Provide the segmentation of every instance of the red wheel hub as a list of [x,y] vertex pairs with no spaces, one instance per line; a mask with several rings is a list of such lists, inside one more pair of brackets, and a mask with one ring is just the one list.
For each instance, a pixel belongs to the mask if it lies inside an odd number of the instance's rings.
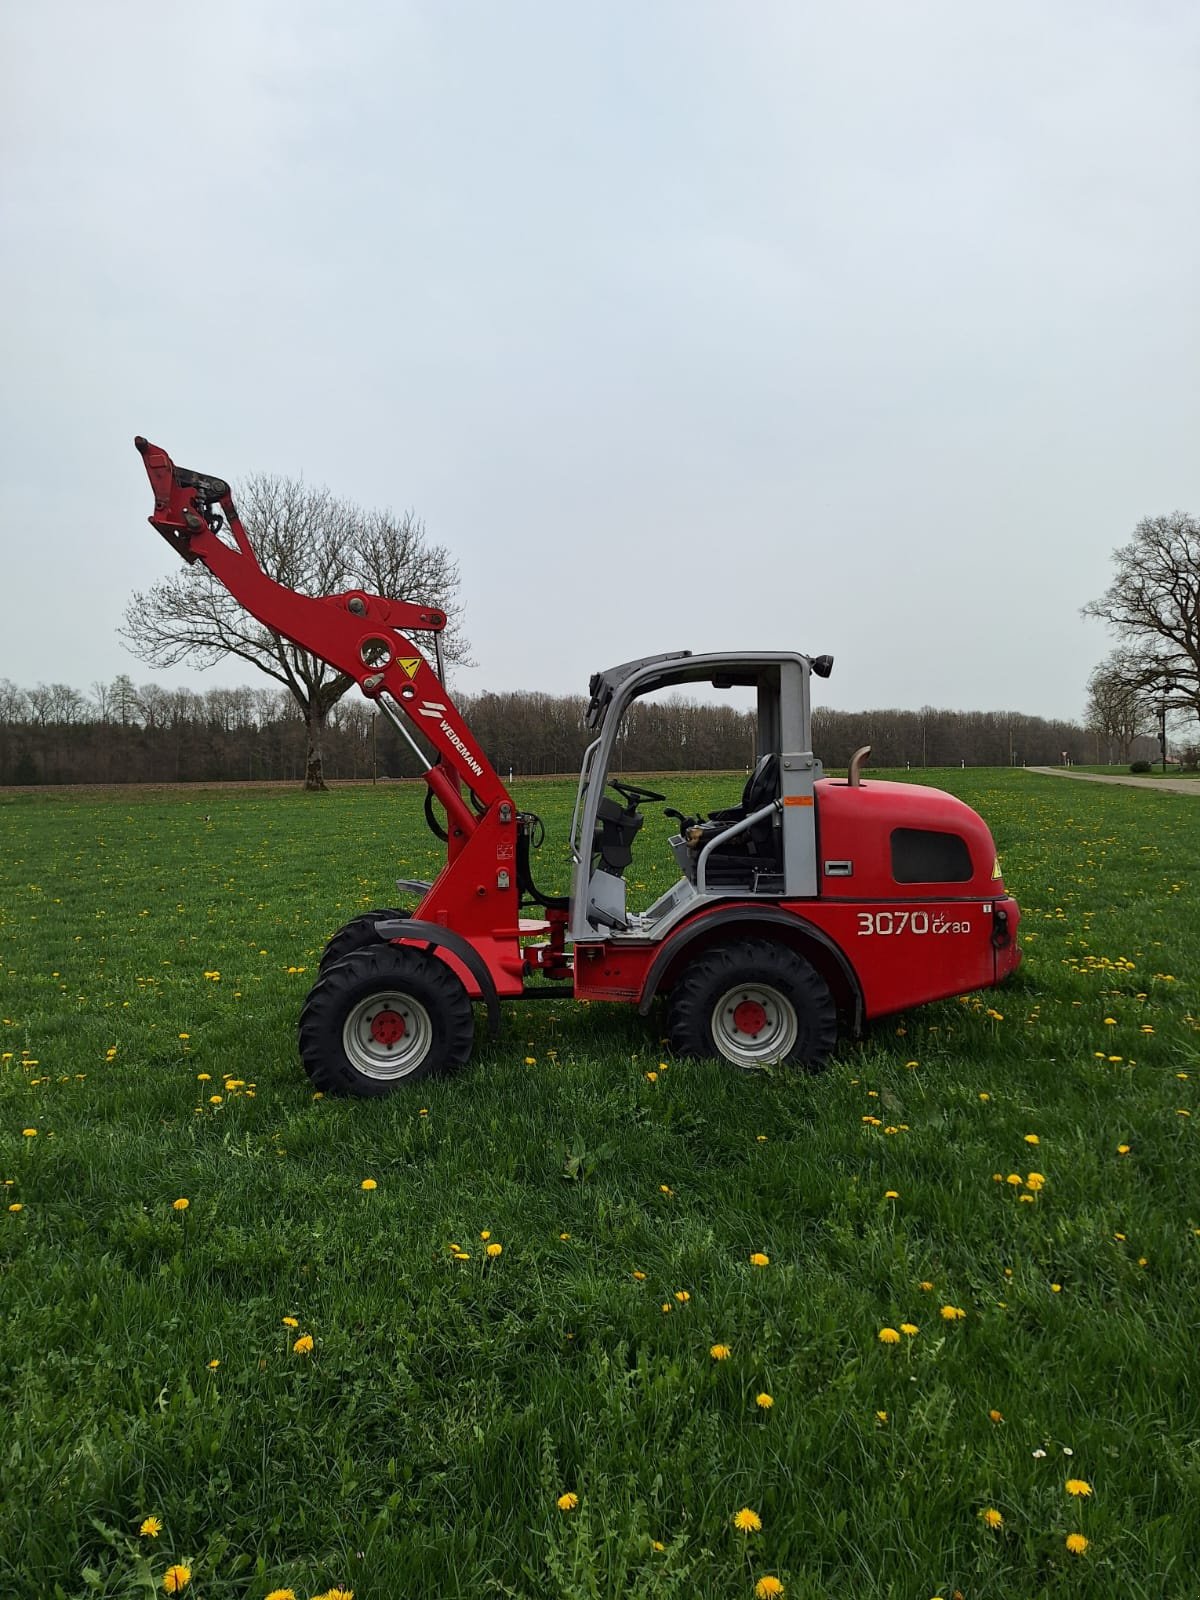
[[759,1001],[745,999],[737,1005],[733,1013],[734,1029],[751,1037],[756,1037],[767,1024],[767,1012]]
[[383,1009],[371,1020],[371,1036],[378,1043],[385,1046],[392,1046],[404,1037],[406,1030],[405,1020],[402,1015],[392,1009]]

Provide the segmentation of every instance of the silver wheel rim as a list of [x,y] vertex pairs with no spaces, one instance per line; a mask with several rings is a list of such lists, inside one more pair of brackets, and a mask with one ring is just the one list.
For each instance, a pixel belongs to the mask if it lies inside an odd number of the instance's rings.
[[[380,990],[357,1004],[349,1013],[343,1027],[343,1046],[347,1059],[356,1070],[374,1080],[393,1080],[408,1075],[424,1061],[433,1044],[433,1026],[427,1010],[409,995],[396,990]],[[401,1030],[393,1018],[400,1018]]]
[[752,1067],[779,1062],[786,1058],[795,1047],[799,1029],[796,1007],[781,991],[762,983],[747,983],[732,988],[720,997],[713,1009],[711,1027],[714,1044],[718,1054],[737,1065]]

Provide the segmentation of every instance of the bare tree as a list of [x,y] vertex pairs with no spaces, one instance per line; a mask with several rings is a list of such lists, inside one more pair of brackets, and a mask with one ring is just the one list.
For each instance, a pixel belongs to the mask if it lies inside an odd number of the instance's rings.
[[[388,597],[438,605],[450,618],[442,643],[448,662],[465,661],[467,648],[461,629],[461,608],[455,603],[460,574],[447,549],[428,541],[423,524],[409,512],[398,520],[391,512],[366,510],[295,479],[256,474],[242,486],[235,499],[263,569],[276,580],[300,592],[317,596],[358,587]],[[189,660],[206,667],[232,653],[285,686],[305,718],[309,738],[304,787],[323,790],[322,736],[330,711],[355,681],[256,622],[208,572],[201,562],[131,597],[121,632],[136,655],[161,668]]]
[[1094,669],[1088,680],[1087,724],[1105,744],[1108,763],[1123,762],[1129,759],[1131,744],[1135,738],[1150,731],[1153,725],[1154,708],[1146,693],[1137,687],[1141,671],[1140,656],[1125,649],[1117,649]]
[[1121,654],[1126,686],[1173,710],[1200,717],[1200,524],[1184,512],[1141,520],[1130,542],[1114,551],[1115,577],[1103,596],[1083,608],[1083,614],[1103,619],[1121,638],[1124,648]]

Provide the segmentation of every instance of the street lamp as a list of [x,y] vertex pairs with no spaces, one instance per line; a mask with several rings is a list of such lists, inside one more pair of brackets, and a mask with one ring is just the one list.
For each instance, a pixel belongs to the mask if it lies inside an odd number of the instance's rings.
[[1167,699],[1164,693],[1160,702],[1159,711],[1159,727],[1161,762],[1162,772],[1166,774],[1167,766],[1166,719],[1167,711]]

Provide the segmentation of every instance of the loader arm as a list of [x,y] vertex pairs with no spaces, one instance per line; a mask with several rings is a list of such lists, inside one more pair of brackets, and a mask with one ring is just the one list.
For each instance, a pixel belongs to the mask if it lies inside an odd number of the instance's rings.
[[[140,436],[135,439],[155,495],[155,508],[148,520],[187,563],[200,562],[258,622],[347,675],[403,729],[397,711],[432,745],[438,757],[423,776],[447,815],[447,864],[424,898],[417,914],[424,922],[453,926],[477,942],[497,941],[496,963],[484,953],[500,994],[520,991],[516,858],[517,809],[507,789],[466,725],[447,688],[405,629],[441,633],[448,619],[441,609],[355,590],[318,597],[299,594],[263,572],[225,480],[175,466],[166,452]],[[474,795],[474,805],[463,798],[463,785]]]

